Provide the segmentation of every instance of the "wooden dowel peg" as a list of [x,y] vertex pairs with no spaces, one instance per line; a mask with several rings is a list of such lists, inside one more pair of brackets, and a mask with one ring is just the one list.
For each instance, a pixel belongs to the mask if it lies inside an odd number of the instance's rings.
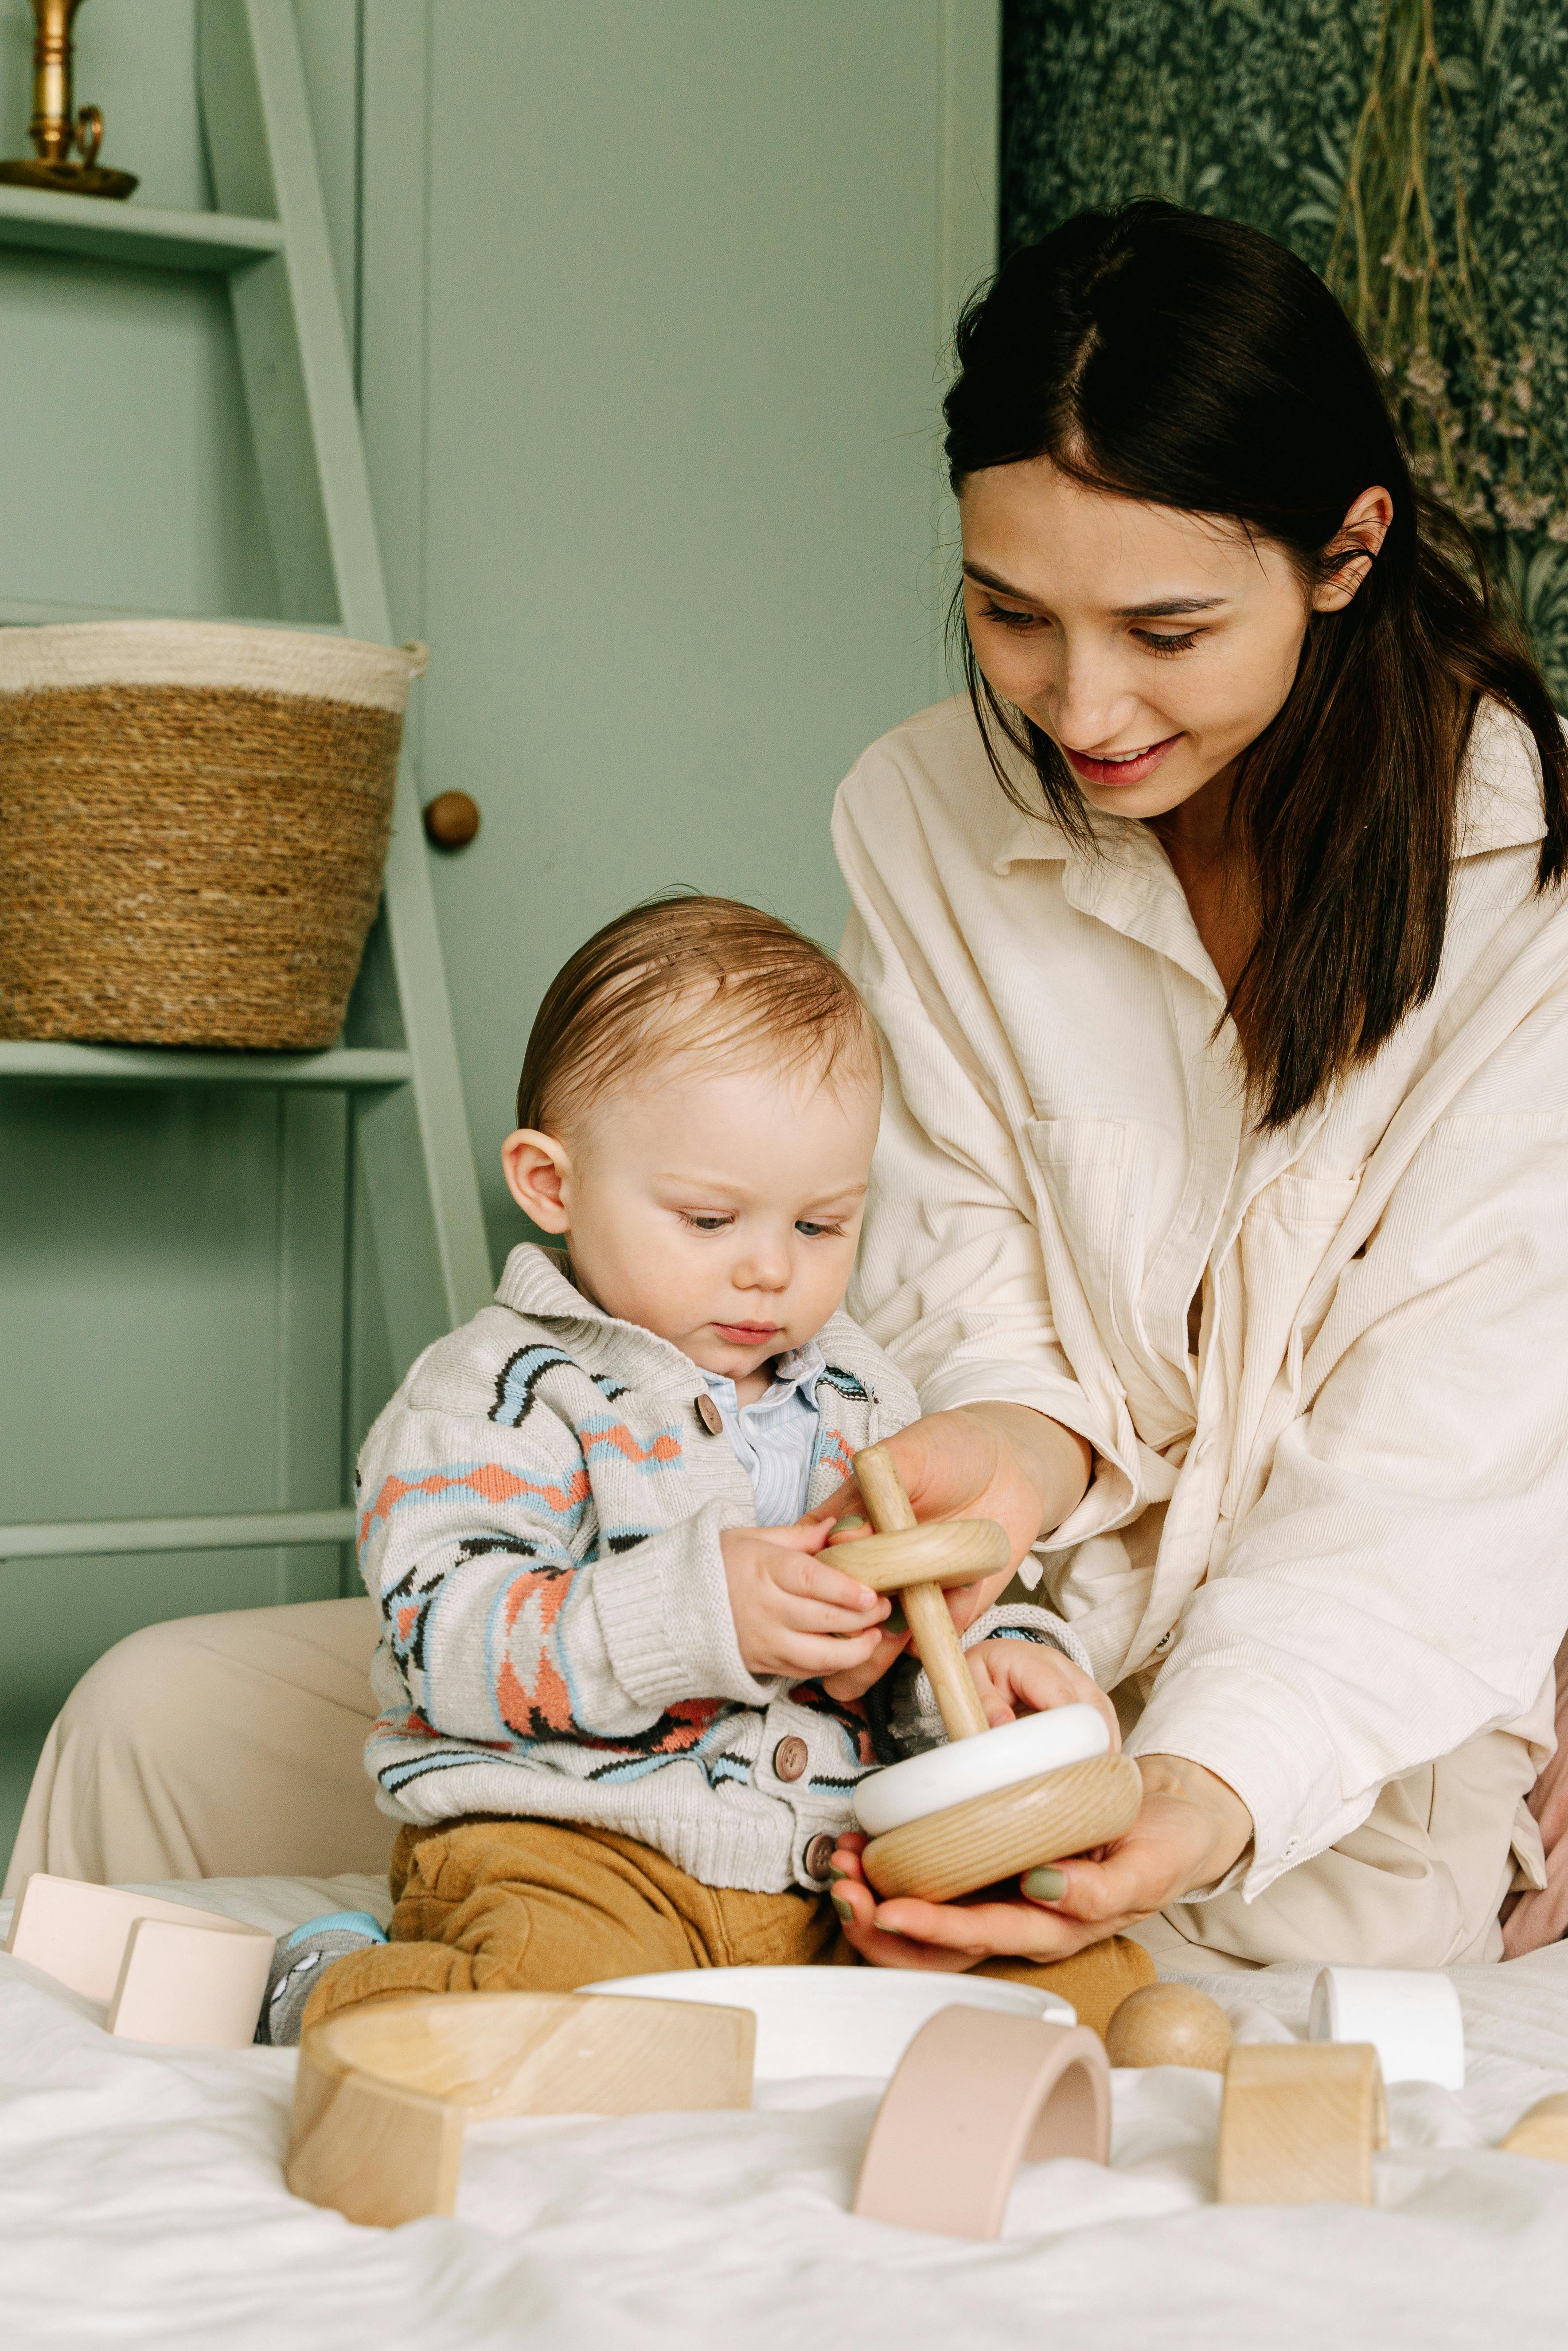
[[[942,1588],[933,1582],[910,1583],[903,1588],[903,1604],[915,1647],[928,1676],[949,1740],[983,1735],[990,1726],[971,1676]],[[854,1458],[854,1473],[874,1529],[883,1536],[913,1531],[917,1523],[893,1458],[882,1445],[863,1448]],[[840,1563],[852,1574],[852,1546]]]

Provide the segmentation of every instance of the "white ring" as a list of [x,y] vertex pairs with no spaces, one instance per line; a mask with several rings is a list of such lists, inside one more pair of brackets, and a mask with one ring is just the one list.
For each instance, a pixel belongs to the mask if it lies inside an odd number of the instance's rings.
[[1086,1703],[1076,1703],[1020,1718],[1011,1723],[926,1751],[870,1775],[857,1784],[852,1801],[861,1827],[877,1836],[973,1798],[992,1793],[1051,1771],[1108,1752],[1111,1730],[1100,1710]]
[[1376,2048],[1385,2084],[1423,2080],[1457,2092],[1465,2086],[1465,2054],[1462,2013],[1458,1993],[1450,1980],[1438,1970],[1404,1970],[1333,1966],[1322,1969],[1314,1981],[1308,2033],[1312,2042],[1370,2043]]

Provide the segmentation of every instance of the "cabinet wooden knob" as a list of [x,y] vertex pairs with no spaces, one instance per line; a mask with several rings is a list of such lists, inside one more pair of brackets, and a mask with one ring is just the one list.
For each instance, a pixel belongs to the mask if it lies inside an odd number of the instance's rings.
[[475,800],[466,793],[450,789],[439,795],[424,807],[423,813],[423,830],[432,845],[449,850],[465,846],[476,837],[481,826],[480,811]]

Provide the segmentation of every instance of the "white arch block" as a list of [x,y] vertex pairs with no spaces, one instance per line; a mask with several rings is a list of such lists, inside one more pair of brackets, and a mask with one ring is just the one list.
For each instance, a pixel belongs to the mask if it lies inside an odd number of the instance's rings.
[[1308,2034],[1312,2042],[1372,2044],[1377,2051],[1385,2084],[1423,2080],[1457,2092],[1465,2086],[1465,2053],[1462,2013],[1457,1991],[1449,1979],[1438,1970],[1402,1970],[1330,1966],[1321,1970],[1313,1986]]

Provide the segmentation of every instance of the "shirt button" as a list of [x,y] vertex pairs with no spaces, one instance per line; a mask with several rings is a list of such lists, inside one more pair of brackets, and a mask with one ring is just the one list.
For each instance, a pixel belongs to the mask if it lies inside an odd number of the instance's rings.
[[716,1436],[723,1434],[724,1423],[720,1408],[711,1394],[706,1391],[695,1399],[696,1413],[703,1425],[710,1435]]
[[808,1874],[814,1878],[824,1879],[828,1876],[836,1843],[834,1837],[824,1833],[816,1835],[808,1843],[803,1855],[803,1864]]
[[775,1748],[772,1760],[774,1772],[779,1780],[789,1782],[800,1779],[805,1773],[809,1761],[809,1750],[806,1743],[800,1736],[790,1735],[780,1740]]

